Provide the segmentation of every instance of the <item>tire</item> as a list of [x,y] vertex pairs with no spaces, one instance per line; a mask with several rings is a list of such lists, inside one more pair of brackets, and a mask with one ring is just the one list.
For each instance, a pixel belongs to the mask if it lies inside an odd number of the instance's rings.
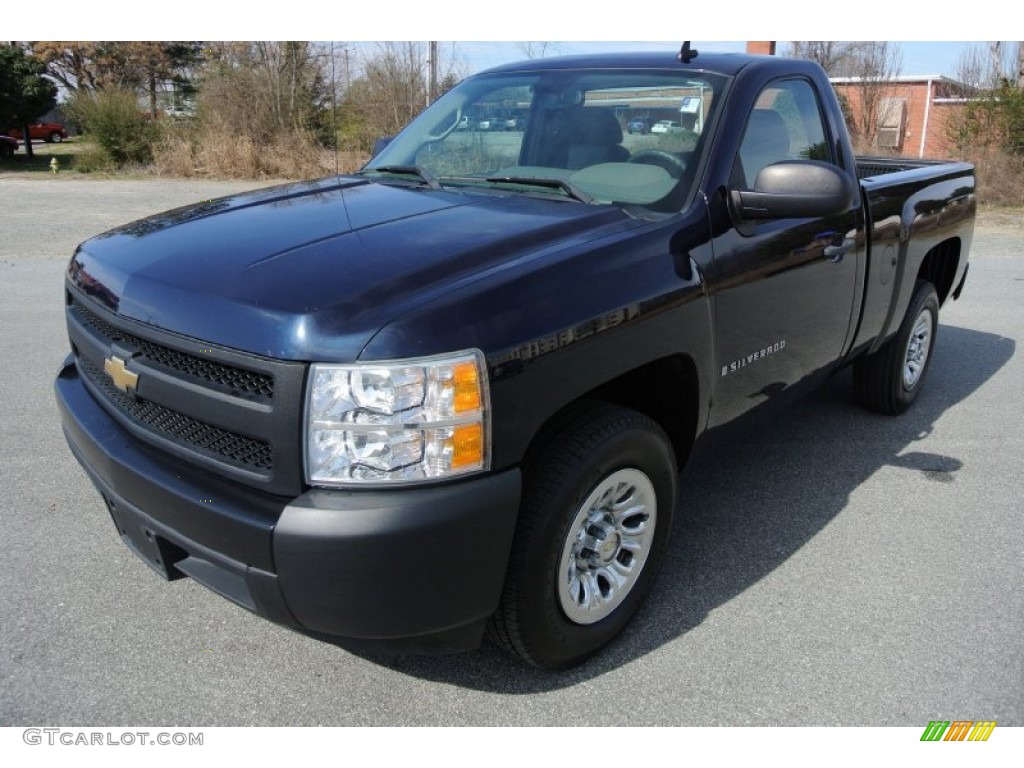
[[856,397],[864,407],[886,414],[893,415],[905,412],[918,396],[930,365],[935,346],[938,323],[939,305],[936,290],[930,282],[919,280],[905,316],[896,335],[873,354],[859,359],[854,363],[854,383]]
[[62,143],[62,135],[58,132],[55,131],[50,133],[47,139],[48,143]]
[[534,666],[558,670],[578,664],[610,642],[632,618],[654,583],[668,541],[676,495],[676,464],[668,436],[654,421],[637,412],[603,404],[589,404],[572,412],[546,434],[544,442],[525,463],[523,498],[501,602],[488,627],[488,635],[495,643]]

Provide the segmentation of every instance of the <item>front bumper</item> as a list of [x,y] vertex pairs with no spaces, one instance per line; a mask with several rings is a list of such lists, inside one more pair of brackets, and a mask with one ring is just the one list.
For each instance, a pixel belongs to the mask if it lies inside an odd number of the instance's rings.
[[478,646],[487,620],[498,604],[512,541],[520,495],[520,474],[515,470],[433,487],[357,491],[311,490],[294,499],[270,495],[228,480],[145,445],[118,425],[86,390],[70,357],[58,374],[55,387],[64,430],[70,448],[104,498],[123,542],[166,579],[191,577],[243,607],[273,621],[328,640],[386,651],[450,653]]

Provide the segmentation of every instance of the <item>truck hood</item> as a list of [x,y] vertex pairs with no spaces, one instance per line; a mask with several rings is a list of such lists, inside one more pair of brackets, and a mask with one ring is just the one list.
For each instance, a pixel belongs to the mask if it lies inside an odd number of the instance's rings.
[[352,361],[380,328],[400,314],[523,258],[633,226],[637,222],[617,208],[517,194],[499,194],[465,188],[446,191],[342,177],[295,184],[199,203],[128,224],[89,240],[75,251],[68,280],[116,313],[181,335],[283,360]]

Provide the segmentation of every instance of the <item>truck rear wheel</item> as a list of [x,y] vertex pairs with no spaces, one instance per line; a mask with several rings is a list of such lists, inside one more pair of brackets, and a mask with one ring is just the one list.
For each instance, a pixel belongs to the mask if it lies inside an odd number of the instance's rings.
[[612,640],[629,621],[654,583],[668,541],[676,494],[676,469],[672,445],[662,429],[649,418],[635,411],[594,403],[575,412],[555,427],[524,467],[524,496],[501,603],[489,626],[489,637],[501,646],[531,664],[548,669],[564,668],[580,662]]
[[885,414],[898,414],[906,411],[917,397],[930,364],[935,343],[938,323],[939,304],[936,290],[930,282],[918,281],[911,303],[896,335],[887,342],[874,354],[858,359],[854,365],[854,381],[856,397],[864,406]]

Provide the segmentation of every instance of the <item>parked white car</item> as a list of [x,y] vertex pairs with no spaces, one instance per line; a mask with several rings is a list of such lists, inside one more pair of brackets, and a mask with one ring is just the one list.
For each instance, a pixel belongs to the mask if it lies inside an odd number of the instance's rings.
[[662,120],[654,124],[651,129],[651,133],[656,134],[662,134],[679,133],[684,130],[680,123],[667,120]]

